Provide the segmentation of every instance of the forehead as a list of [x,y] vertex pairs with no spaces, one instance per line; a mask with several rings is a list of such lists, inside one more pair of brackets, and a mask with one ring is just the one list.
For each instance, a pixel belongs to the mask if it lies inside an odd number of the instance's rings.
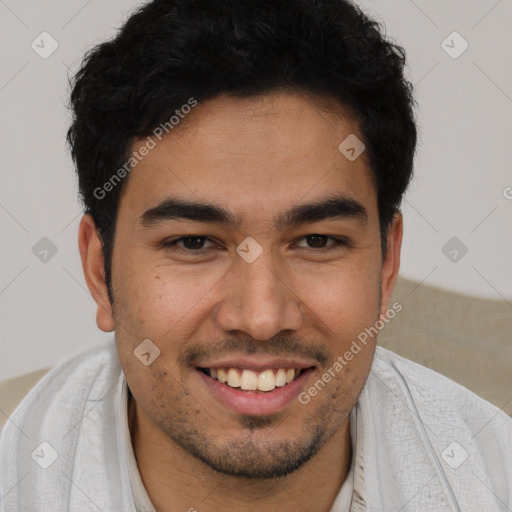
[[[183,120],[182,124],[176,127],[160,141],[155,138],[156,146],[132,169],[121,198],[120,213],[123,202],[128,203],[134,215],[139,215],[172,195],[195,201],[199,200],[228,205],[230,210],[238,213],[251,211],[254,216],[262,218],[265,214],[302,201],[307,202],[327,195],[342,194],[362,202],[376,199],[373,176],[368,166],[365,153],[351,162],[337,147],[350,135],[362,139],[354,117],[338,103],[327,98],[317,98],[298,93],[273,93],[262,96],[241,99],[223,96],[197,105]],[[147,138],[132,145],[135,152],[146,143]]]

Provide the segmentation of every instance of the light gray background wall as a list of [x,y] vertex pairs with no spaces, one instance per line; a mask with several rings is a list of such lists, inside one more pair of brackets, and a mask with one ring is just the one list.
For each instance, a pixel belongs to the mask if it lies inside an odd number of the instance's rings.
[[[367,0],[359,2],[368,13],[385,23],[389,35],[406,49],[409,62],[409,77],[416,86],[420,135],[415,178],[404,202],[405,230],[401,274],[416,280],[473,295],[512,301],[512,212],[511,131],[512,93],[512,0]],[[138,2],[115,0],[74,0],[68,1],[0,0],[0,138],[2,146],[0,165],[0,233],[1,237],[0,298],[1,324],[0,380],[52,365],[84,349],[104,342],[114,335],[101,333],[95,323],[95,304],[84,282],[77,244],[77,229],[81,213],[73,167],[64,140],[70,117],[65,107],[68,94],[67,77],[76,70],[84,51],[111,36]],[[51,240],[58,252],[46,254],[33,248],[44,236]],[[59,47],[45,60],[39,55],[51,50],[53,44]],[[455,236],[454,246],[442,248]],[[461,243],[468,249],[464,256]],[[468,48],[459,55],[467,41]]]

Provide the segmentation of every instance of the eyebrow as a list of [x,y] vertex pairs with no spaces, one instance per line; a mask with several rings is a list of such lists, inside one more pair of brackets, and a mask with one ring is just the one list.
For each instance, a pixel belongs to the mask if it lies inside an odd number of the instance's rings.
[[[165,221],[182,219],[212,224],[223,224],[233,229],[238,227],[243,222],[243,218],[234,214],[217,204],[200,202],[192,202],[174,197],[168,197],[156,206],[149,209],[142,214],[139,219],[140,225],[144,227],[149,227]],[[358,201],[344,195],[335,195],[315,202],[295,205],[275,219],[274,223],[275,229],[283,229],[324,220],[353,219],[367,223],[368,213],[365,207]]]

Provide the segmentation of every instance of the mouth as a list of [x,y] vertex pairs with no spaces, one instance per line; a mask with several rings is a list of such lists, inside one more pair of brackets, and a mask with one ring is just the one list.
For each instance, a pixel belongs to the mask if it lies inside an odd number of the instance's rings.
[[270,368],[258,370],[234,367],[218,368],[211,368],[197,367],[196,372],[200,379],[219,402],[238,413],[252,415],[270,414],[278,412],[293,402],[303,389],[309,376],[314,371],[315,366],[301,368]]
[[218,369],[212,368],[197,368],[206,375],[232,388],[244,391],[255,391],[264,393],[268,393],[279,387],[283,387],[289,384],[298,378],[302,373],[309,368],[289,368],[267,369],[260,371],[254,371],[249,369],[233,368],[222,368]]

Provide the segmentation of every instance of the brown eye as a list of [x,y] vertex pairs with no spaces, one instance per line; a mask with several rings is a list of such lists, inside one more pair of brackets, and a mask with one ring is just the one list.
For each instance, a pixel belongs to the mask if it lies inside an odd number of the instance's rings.
[[193,236],[195,237],[190,237],[182,238],[181,240],[183,243],[184,248],[191,250],[198,250],[202,249],[205,241],[205,237],[199,237]]
[[214,243],[205,236],[200,236],[192,235],[194,236],[189,236],[177,238],[173,240],[166,241],[163,245],[163,247],[169,249],[175,249],[179,251],[183,251],[196,252],[206,251],[209,247],[204,247],[205,242],[209,242],[212,244]]
[[[326,251],[338,248],[340,246],[344,246],[347,244],[343,240],[329,236],[320,234],[311,234],[303,237],[300,241],[305,240],[307,244],[308,244],[306,248],[317,249]],[[333,243],[329,244],[328,245],[327,241],[332,239]],[[299,245],[299,247],[305,247],[300,245]]]
[[324,248],[327,242],[327,237],[320,235],[310,235],[306,237],[307,240],[309,245],[315,248]]

